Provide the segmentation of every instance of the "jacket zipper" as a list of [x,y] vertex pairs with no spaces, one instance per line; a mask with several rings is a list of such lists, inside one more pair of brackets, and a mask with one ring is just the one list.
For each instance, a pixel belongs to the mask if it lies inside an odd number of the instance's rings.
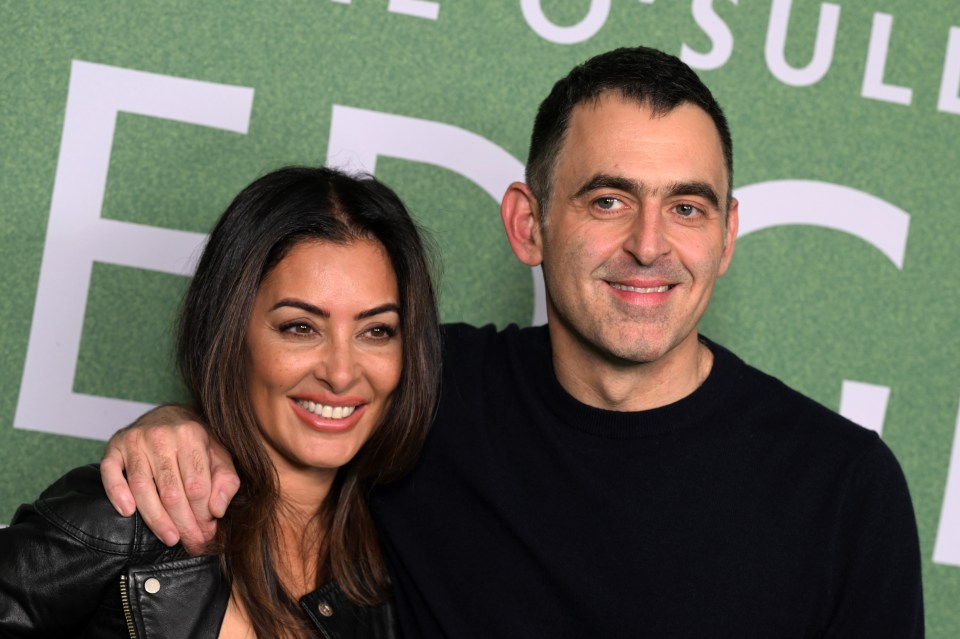
[[126,575],[122,574],[120,578],[120,591],[123,610],[125,620],[130,639],[137,639],[136,631],[133,619],[133,614],[130,605],[128,589],[128,584]]

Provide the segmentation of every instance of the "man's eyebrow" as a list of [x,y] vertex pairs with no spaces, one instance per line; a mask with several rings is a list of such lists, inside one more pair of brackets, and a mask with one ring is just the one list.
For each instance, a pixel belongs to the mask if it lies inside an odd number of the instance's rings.
[[[272,306],[270,311],[276,310],[282,307],[291,307],[303,310],[311,314],[326,318],[330,318],[330,313],[325,309],[301,300],[293,298],[284,298]],[[400,308],[398,304],[394,303],[387,303],[362,311],[353,318],[359,320],[390,312],[394,312],[400,315]]]
[[[625,177],[600,173],[593,176],[574,193],[573,199],[579,198],[595,190],[604,189],[613,189],[639,195],[647,194],[648,190],[642,182]],[[683,181],[670,184],[663,192],[663,197],[696,196],[704,198],[715,207],[720,207],[720,198],[716,191],[709,183],[700,181]]]
[[715,189],[709,184],[705,182],[692,181],[690,182],[680,182],[672,184],[666,191],[666,197],[687,196],[696,196],[701,197],[707,200],[715,207],[720,207],[720,199]]
[[641,193],[644,188],[642,183],[625,177],[606,174],[596,174],[581,186],[573,195],[573,199],[579,198],[592,191],[600,189],[613,189],[631,193]]

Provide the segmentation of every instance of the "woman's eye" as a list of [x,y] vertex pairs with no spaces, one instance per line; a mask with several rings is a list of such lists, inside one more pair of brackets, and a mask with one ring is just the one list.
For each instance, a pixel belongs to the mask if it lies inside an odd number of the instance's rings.
[[280,327],[281,332],[295,335],[304,336],[310,335],[314,332],[312,327],[308,324],[303,322],[294,322],[292,323],[285,324]]
[[376,326],[366,330],[366,335],[373,339],[378,341],[383,340],[388,340],[396,335],[396,329],[389,326]]

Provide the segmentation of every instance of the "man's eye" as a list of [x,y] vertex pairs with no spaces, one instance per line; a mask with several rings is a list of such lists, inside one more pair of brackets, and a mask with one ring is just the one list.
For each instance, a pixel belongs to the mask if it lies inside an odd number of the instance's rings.
[[595,200],[596,206],[603,210],[617,210],[623,207],[623,204],[621,200],[615,197],[602,197]]
[[675,212],[682,217],[692,217],[702,212],[698,207],[688,204],[678,204],[675,208]]

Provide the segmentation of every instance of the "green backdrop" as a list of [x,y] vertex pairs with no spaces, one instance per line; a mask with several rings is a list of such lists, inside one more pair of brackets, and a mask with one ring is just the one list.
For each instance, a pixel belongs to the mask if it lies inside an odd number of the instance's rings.
[[182,396],[171,368],[171,321],[199,242],[234,193],[255,177],[282,164],[331,162],[369,169],[396,189],[436,240],[444,259],[442,318],[482,323],[530,323],[541,316],[534,277],[512,257],[500,226],[497,200],[507,182],[520,177],[533,113],[553,82],[579,61],[615,46],[643,44],[679,54],[696,67],[727,111],[735,141],[735,181],[744,227],[731,271],[722,279],[702,330],[752,363],[881,433],[905,467],[921,533],[929,637],[960,637],[960,448],[954,451],[960,400],[960,340],[957,333],[960,139],[960,4],[952,0],[692,0],[356,0],[28,2],[0,1],[0,193],[3,293],[0,297],[0,350],[8,364],[0,375],[0,523],[69,467],[99,459],[103,437],[148,405]]

